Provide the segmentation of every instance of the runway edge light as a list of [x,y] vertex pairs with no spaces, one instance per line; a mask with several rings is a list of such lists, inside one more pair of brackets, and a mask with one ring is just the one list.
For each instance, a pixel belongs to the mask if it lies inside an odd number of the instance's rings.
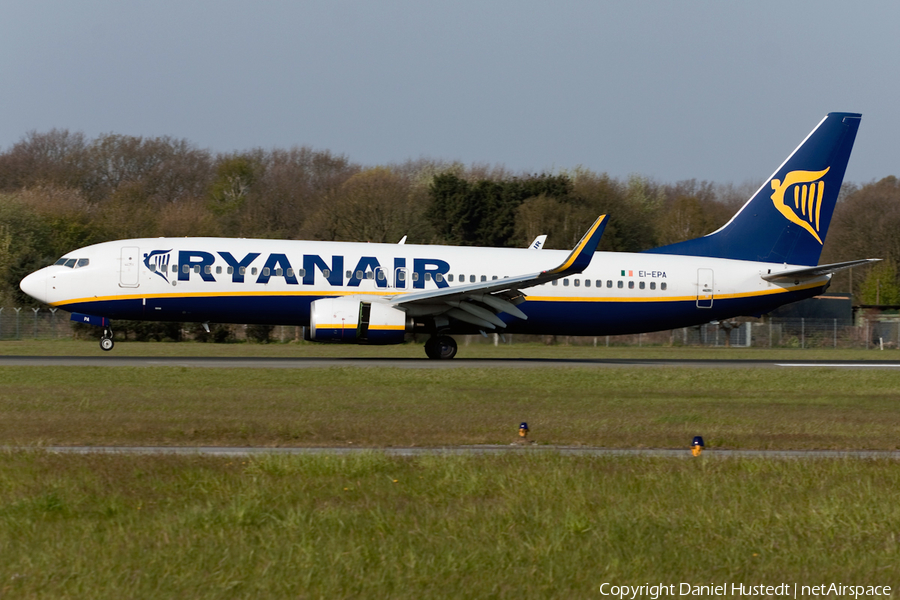
[[699,456],[704,448],[704,442],[702,436],[694,436],[691,446],[692,456]]
[[524,439],[525,438],[526,438],[529,430],[527,422],[522,422],[519,427],[519,437]]

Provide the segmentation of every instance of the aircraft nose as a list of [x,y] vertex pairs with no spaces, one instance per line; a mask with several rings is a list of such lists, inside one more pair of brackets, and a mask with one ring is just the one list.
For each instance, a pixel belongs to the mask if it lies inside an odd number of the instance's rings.
[[48,286],[48,277],[46,269],[41,269],[25,277],[20,283],[20,289],[28,295],[43,303],[48,303],[47,284]]

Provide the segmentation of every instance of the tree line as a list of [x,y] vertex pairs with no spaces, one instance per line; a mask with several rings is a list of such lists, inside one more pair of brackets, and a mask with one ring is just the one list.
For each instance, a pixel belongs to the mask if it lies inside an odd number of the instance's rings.
[[[758,185],[726,185],[690,180],[663,184],[638,175],[621,180],[580,167],[551,173],[514,173],[503,167],[420,159],[399,164],[364,166],[332,152],[303,147],[213,154],[183,139],[105,134],[92,139],[79,132],[58,129],[29,133],[0,154],[0,305],[31,306],[34,302],[17,288],[21,278],[77,247],[121,238],[171,236],[215,236],[384,242],[393,243],[408,235],[408,243],[523,247],[540,234],[548,234],[547,248],[571,248],[599,213],[612,215],[599,249],[635,252],[704,235],[723,225],[751,195]],[[900,304],[897,270],[900,261],[900,184],[894,176],[863,185],[844,185],[822,256],[823,263],[877,256],[886,260],[875,267],[837,275],[830,291],[853,291],[862,303]]]

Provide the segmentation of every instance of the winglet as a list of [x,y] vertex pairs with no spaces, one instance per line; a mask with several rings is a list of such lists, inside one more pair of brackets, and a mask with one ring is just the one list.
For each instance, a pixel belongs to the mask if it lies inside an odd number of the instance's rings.
[[565,275],[579,273],[588,267],[592,259],[608,221],[607,215],[601,215],[597,219],[572,251],[565,261],[557,267],[548,271],[543,272],[543,274],[556,275]]
[[536,237],[534,241],[529,245],[529,248],[537,250],[542,248],[543,245],[546,240],[547,236],[545,233]]

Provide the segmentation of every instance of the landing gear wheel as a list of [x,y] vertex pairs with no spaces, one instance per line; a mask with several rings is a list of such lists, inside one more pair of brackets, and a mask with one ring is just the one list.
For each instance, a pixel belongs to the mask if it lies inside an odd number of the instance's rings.
[[428,339],[425,344],[425,351],[428,358],[438,360],[452,359],[456,355],[458,348],[456,341],[451,336],[436,336]]
[[100,339],[100,346],[102,350],[107,351],[112,350],[114,346],[113,335],[112,331],[108,329],[104,329],[102,336]]

